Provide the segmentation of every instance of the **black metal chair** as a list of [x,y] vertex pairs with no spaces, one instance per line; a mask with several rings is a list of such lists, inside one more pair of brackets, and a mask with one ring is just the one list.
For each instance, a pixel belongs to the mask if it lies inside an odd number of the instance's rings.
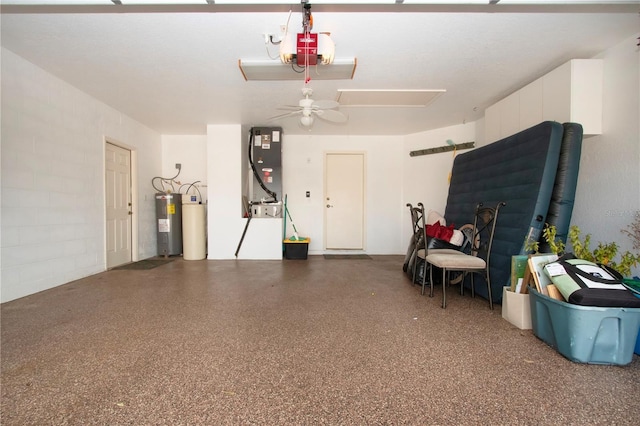
[[[431,240],[427,235],[426,214],[422,203],[418,203],[418,207],[413,209],[417,210],[416,214],[420,221],[420,226],[418,227],[420,246],[416,249],[413,273],[413,280],[415,284],[415,280],[417,269],[417,264],[419,263],[419,259],[424,262],[424,269],[422,277],[422,283],[421,294],[424,295],[429,264],[426,260],[427,255],[434,253],[453,255],[465,254],[461,251],[465,244],[459,248],[429,248],[429,241]],[[431,277],[429,281],[432,289],[433,286],[433,280]],[[433,293],[431,290],[431,297]]]
[[415,267],[417,251],[423,247],[422,233],[422,214],[423,210],[419,207],[414,207],[409,203],[405,204],[409,209],[410,213],[412,233],[406,255],[403,267],[404,272],[410,273],[415,285]]
[[492,245],[499,211],[499,209],[507,203],[499,202],[495,208],[484,207],[482,203],[478,204],[475,211],[470,249],[470,253],[448,253],[440,251],[430,251],[425,258],[430,270],[430,296],[433,297],[433,267],[442,268],[442,308],[446,308],[446,293],[447,279],[450,273],[455,271],[462,272],[461,293],[463,292],[464,276],[471,273],[471,286],[472,296],[475,296],[473,277],[474,272],[483,274],[487,284],[490,309],[493,309],[489,265]]

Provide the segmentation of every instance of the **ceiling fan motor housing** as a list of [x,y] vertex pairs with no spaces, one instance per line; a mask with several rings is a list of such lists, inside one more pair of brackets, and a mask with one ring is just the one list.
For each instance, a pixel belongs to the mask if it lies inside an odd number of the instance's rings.
[[304,98],[304,99],[299,100],[299,107],[303,109],[304,110],[311,110],[314,102],[313,99],[308,98]]

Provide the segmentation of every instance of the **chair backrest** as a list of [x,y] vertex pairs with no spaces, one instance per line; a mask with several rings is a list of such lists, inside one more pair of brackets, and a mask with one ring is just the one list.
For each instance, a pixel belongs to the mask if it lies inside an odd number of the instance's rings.
[[416,229],[416,241],[417,241],[416,245],[419,250],[425,248],[427,239],[426,238],[426,222],[427,216],[425,212],[424,206],[420,201],[416,209],[417,221],[418,225]]
[[485,260],[488,266],[496,226],[500,207],[507,204],[503,202],[499,202],[495,208],[489,207],[484,207],[482,203],[477,204],[474,217],[473,234],[471,250],[471,254],[479,257]]
[[424,245],[423,240],[423,232],[425,221],[424,212],[424,208],[423,203],[419,202],[417,207],[413,207],[409,202],[407,205],[409,208],[411,216],[412,229],[413,235],[413,242],[417,245]]
[[472,242],[474,239],[474,229],[467,224],[458,229],[463,233],[464,238],[463,243],[460,248],[460,251],[467,254],[471,253],[472,246]]
[[470,224],[465,225],[458,229],[463,233],[463,243],[459,246],[447,241],[432,237],[427,235],[428,230],[427,227],[428,214],[425,213],[422,203],[417,204],[421,210],[419,214],[421,219],[421,227],[420,231],[421,235],[421,239],[420,243],[423,243],[420,248],[424,248],[425,244],[428,249],[444,249],[442,248],[457,250],[469,254],[471,247],[471,240],[473,229],[472,225]]

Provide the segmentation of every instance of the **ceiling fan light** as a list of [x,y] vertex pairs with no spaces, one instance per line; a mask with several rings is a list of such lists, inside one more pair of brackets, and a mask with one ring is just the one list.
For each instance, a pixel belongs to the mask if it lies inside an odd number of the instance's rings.
[[310,127],[313,125],[314,121],[313,117],[311,116],[303,115],[300,119],[300,124],[305,127]]

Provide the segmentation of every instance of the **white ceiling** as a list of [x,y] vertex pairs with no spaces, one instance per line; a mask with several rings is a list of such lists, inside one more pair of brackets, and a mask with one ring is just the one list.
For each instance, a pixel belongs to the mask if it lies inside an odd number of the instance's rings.
[[[277,56],[278,46],[265,44],[264,33],[278,35],[292,8],[290,31],[300,31],[302,19],[300,4],[226,7],[216,5],[156,7],[143,6],[83,7],[39,7],[2,6],[1,45],[76,87],[162,134],[206,134],[206,124],[282,125],[286,134],[304,134],[309,131],[298,126],[295,118],[269,123],[267,118],[282,113],[277,106],[297,104],[304,83],[302,77],[297,81],[245,81],[238,67],[238,59],[265,60]],[[316,122],[312,134],[378,135],[408,134],[481,119],[485,108],[570,59],[589,58],[611,46],[640,32],[639,4],[553,7],[484,5],[471,7],[451,6],[350,6],[312,5],[315,32],[330,32],[336,45],[336,58],[358,58],[353,80],[315,80],[312,71],[309,86],[314,90],[314,99],[336,99],[339,90],[447,90],[425,108],[347,107],[340,109],[349,115],[348,123],[339,125]]]

